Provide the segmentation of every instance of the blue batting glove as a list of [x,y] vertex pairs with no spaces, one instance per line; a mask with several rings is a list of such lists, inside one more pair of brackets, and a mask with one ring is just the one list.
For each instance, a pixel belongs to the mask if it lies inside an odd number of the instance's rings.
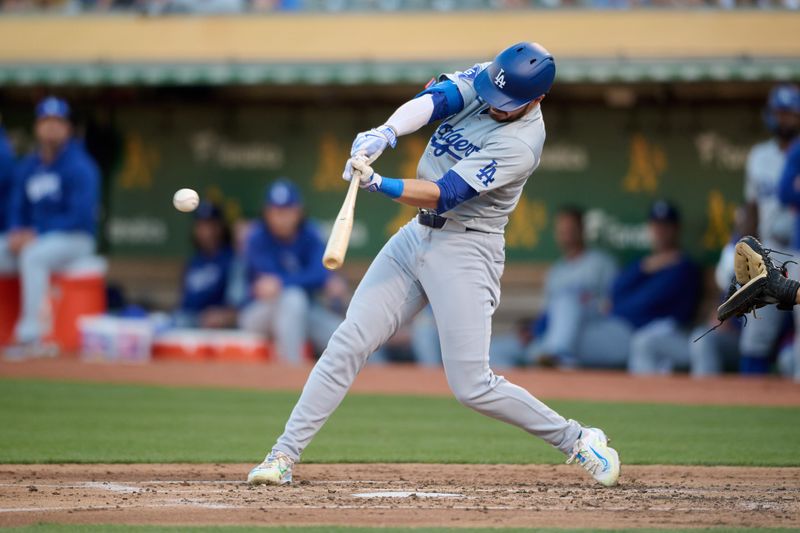
[[361,153],[371,160],[374,161],[388,146],[395,147],[397,143],[397,134],[391,126],[385,125],[377,127],[368,131],[359,133],[352,144],[351,151],[351,157]]

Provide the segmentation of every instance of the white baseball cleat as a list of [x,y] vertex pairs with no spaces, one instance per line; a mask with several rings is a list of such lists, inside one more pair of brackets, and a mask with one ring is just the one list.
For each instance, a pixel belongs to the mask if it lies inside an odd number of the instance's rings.
[[608,487],[616,485],[620,474],[620,463],[619,456],[616,450],[608,446],[608,439],[603,431],[597,428],[590,428],[584,427],[573,448],[572,454],[566,462],[569,464],[576,461],[594,477],[601,484]]
[[273,451],[268,454],[263,462],[252,469],[248,474],[247,483],[255,485],[264,484],[281,485],[291,483],[292,479],[292,469],[295,462],[284,453],[277,451]]

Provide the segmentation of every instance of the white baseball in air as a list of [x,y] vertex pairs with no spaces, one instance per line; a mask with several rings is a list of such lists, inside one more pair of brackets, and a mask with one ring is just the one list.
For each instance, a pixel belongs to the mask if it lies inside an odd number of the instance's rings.
[[199,195],[195,190],[187,188],[182,188],[175,192],[173,199],[173,204],[176,209],[182,212],[192,212],[199,206]]

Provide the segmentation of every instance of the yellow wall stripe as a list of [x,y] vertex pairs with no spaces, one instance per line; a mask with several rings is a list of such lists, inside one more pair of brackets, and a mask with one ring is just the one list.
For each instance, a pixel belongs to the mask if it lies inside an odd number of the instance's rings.
[[800,13],[744,11],[730,12],[708,11],[560,12],[527,11],[495,13],[417,14],[277,15],[229,17],[35,17],[0,17],[0,62],[186,61],[413,61],[461,58],[471,60],[490,59],[495,52],[516,41],[537,40],[546,46],[558,57],[611,57],[650,58],[759,56],[764,57],[800,57]]

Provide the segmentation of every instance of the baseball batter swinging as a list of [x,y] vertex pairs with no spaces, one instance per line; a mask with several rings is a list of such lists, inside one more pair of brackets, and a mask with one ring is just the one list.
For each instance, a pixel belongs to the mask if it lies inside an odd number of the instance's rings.
[[[403,324],[430,302],[438,328],[446,379],[457,400],[478,412],[514,425],[545,440],[585,468],[601,485],[615,486],[620,472],[620,459],[603,432],[564,418],[523,389],[494,374],[489,367],[491,320],[500,298],[500,280],[504,266],[504,229],[527,180],[539,164],[546,135],[540,103],[552,85],[556,69],[553,56],[537,43],[518,43],[504,50],[491,63],[480,63],[462,72],[445,74],[410,101],[398,108],[385,124],[357,135],[343,175],[345,180],[360,177],[361,187],[420,209],[419,214],[396,233],[376,256],[355,292],[346,315],[311,374],[281,436],[263,462],[249,472],[248,483],[289,484],[294,463],[340,403],[369,356]],[[368,163],[378,157],[387,146],[395,147],[398,138],[440,120],[420,161],[416,179],[398,179],[381,176]]]

